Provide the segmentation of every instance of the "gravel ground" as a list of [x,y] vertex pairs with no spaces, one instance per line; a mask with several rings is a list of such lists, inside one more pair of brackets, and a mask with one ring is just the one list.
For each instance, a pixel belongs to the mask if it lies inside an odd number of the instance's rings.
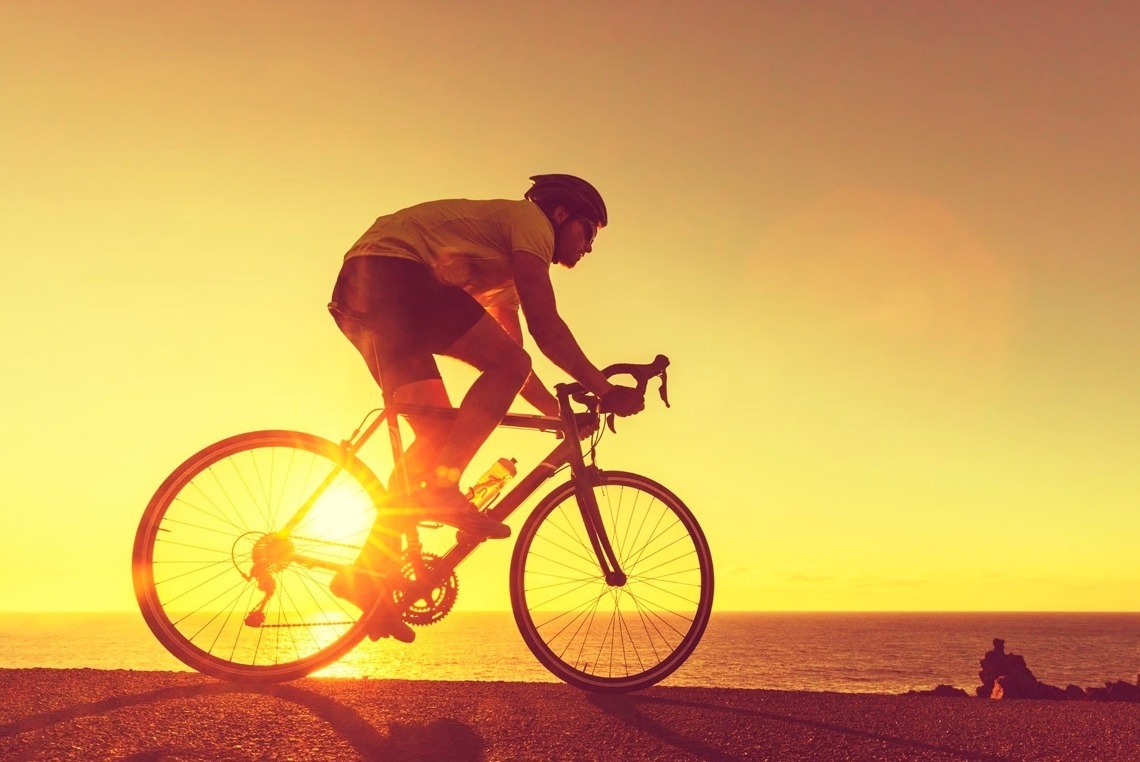
[[1140,760],[1140,705],[1091,702],[997,701],[981,699],[660,687],[625,696],[596,696],[557,684],[306,679],[284,684],[260,686],[226,684],[196,674],[128,671],[25,669],[0,671],[0,760],[553,760],[1045,760]]

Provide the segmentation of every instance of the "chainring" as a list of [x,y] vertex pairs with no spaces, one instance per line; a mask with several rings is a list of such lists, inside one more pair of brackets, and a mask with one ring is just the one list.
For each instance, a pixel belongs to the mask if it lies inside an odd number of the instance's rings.
[[[405,601],[405,593],[398,588],[393,591],[393,596],[399,609],[403,611],[402,617],[404,621],[413,626],[424,626],[433,624],[444,618],[452,609],[456,601],[458,592],[458,580],[453,570],[447,577],[431,589],[428,596],[409,602]],[[415,563],[405,554],[404,562],[401,569],[401,574],[407,583],[415,583],[416,579]],[[430,572],[440,560],[440,557],[429,553],[421,553],[422,564],[426,571]]]

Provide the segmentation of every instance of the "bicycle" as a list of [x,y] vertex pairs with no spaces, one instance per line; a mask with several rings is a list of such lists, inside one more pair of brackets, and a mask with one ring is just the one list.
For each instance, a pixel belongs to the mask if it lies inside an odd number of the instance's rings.
[[[185,460],[160,486],[142,516],[133,547],[133,586],[144,618],[156,638],[178,659],[200,672],[225,680],[266,682],[296,679],[336,661],[364,638],[381,603],[362,613],[328,590],[333,574],[352,565],[370,535],[378,512],[398,501],[356,453],[386,423],[394,462],[400,464],[403,448],[398,417],[413,414],[453,415],[455,411],[388,405],[369,412],[354,433],[339,444],[310,434],[281,430],[249,432],[218,441]],[[584,690],[616,693],[646,688],[672,674],[694,650],[708,623],[713,597],[713,568],[709,546],[695,517],[679,498],[655,481],[630,472],[601,470],[596,462],[598,443],[614,421],[599,410],[598,399],[575,383],[556,385],[560,417],[508,414],[501,425],[553,434],[561,440],[544,460],[483,509],[503,522],[548,480],[569,466],[570,478],[541,498],[519,531],[510,563],[510,598],[515,621],[526,644],[541,664],[561,680]],[[423,551],[420,532],[439,525],[412,523],[401,527],[402,564],[392,594],[406,623],[419,626],[435,623],[450,611],[457,598],[456,567],[485,540],[457,532],[454,545],[442,556]],[[659,355],[652,363],[611,365],[605,375],[631,374],[643,393],[652,378],[660,378],[660,397],[667,407],[666,357]]]

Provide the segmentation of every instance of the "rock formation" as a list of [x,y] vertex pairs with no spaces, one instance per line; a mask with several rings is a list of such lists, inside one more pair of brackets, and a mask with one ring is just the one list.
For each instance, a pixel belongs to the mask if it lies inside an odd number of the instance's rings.
[[[1040,682],[1032,673],[1022,656],[1006,652],[1004,639],[994,638],[992,649],[983,656],[979,676],[982,684],[974,690],[978,697],[996,699],[1027,699],[1122,701],[1140,703],[1140,674],[1135,685],[1122,681],[1106,682],[1104,687],[1083,688],[1072,684],[1063,689]],[[911,695],[944,696],[968,695],[965,691],[946,685],[940,685],[932,691],[910,691]]]
[[1031,672],[1022,656],[1005,652],[1003,639],[994,638],[993,649],[985,654],[980,663],[981,669],[979,676],[982,683],[975,691],[978,696],[999,699],[1025,698],[1054,699],[1065,698],[1064,689],[1042,683]]
[[986,653],[980,663],[981,669],[979,674],[982,684],[975,691],[978,696],[996,699],[1011,699],[1030,698],[1034,699],[1119,701],[1140,702],[1140,674],[1136,686],[1123,681],[1106,682],[1104,688],[1083,688],[1072,684],[1063,689],[1040,682],[1028,668],[1022,656],[1005,652],[1003,639],[994,638],[992,650]]

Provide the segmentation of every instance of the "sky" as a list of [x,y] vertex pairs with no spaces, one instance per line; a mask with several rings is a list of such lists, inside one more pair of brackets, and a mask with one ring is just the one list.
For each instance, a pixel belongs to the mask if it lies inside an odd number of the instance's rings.
[[[521,198],[533,173],[568,172],[588,178],[605,195],[612,219],[581,266],[552,274],[561,312],[596,365],[670,356],[671,409],[653,403],[604,442],[602,467],[638,471],[665,483],[694,509],[713,547],[720,610],[1137,610],[1140,587],[1140,361],[1140,54],[1136,3],[1026,2],[431,2],[0,0],[0,207],[3,469],[0,611],[131,610],[130,549],[141,512],[164,477],[194,451],[239,431],[287,427],[341,440],[379,400],[365,367],[324,311],[342,255],[378,215],[431,198]],[[505,609],[510,542],[487,546],[460,568],[460,609]],[[550,446],[534,434],[492,440],[471,470],[502,456],[538,459]],[[473,376],[457,364],[443,366],[456,399]],[[549,384],[564,378],[539,356],[535,367]]]

